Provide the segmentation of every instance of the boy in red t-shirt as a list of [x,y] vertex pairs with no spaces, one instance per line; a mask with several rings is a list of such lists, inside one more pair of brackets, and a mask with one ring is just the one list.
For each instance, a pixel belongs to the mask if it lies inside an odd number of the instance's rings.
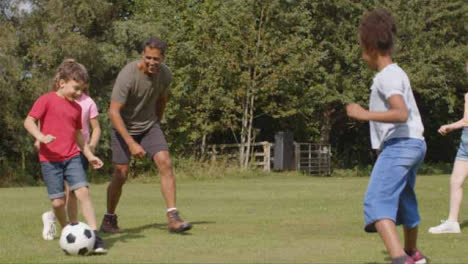
[[[24,122],[25,129],[40,142],[39,157],[42,175],[48,191],[48,196],[52,203],[54,213],[63,228],[67,223],[67,214],[65,208],[65,199],[64,180],[68,183],[70,189],[73,193],[73,197],[80,201],[83,215],[89,226],[93,229],[96,236],[95,253],[106,253],[107,251],[102,240],[96,230],[96,219],[88,188],[88,184],[80,156],[80,147],[84,155],[95,169],[102,167],[103,162],[92,153],[82,134],[81,113],[81,107],[74,101],[82,95],[83,87],[89,83],[89,77],[85,67],[73,60],[67,60],[59,67],[55,84],[59,87],[56,91],[45,94],[37,99]],[[69,211],[68,216],[71,224],[78,223],[78,213]],[[40,129],[37,124],[38,120],[40,124]]]

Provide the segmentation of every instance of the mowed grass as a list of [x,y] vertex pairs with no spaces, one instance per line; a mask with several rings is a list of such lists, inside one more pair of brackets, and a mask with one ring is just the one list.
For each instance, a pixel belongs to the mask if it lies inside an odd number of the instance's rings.
[[[126,232],[119,234],[103,236],[109,250],[108,255],[80,257],[66,256],[59,247],[58,240],[44,241],[41,236],[42,227],[41,214],[50,207],[44,187],[6,188],[0,189],[1,212],[0,223],[0,262],[23,263],[390,263],[378,234],[366,234],[363,230],[362,200],[369,178],[347,177],[314,177],[295,174],[272,173],[267,176],[235,179],[231,178],[197,181],[184,180],[178,182],[178,205],[183,217],[192,222],[195,227],[185,235],[168,234],[166,227],[165,206],[156,180],[149,183],[131,182],[126,185],[118,209],[120,225]],[[432,263],[467,263],[466,244],[468,237],[466,204],[462,208],[461,214],[463,233],[458,235],[429,235],[426,230],[447,216],[448,208],[448,175],[418,176],[417,191],[422,219],[420,227],[419,247],[430,259]],[[99,223],[105,210],[105,200],[106,184],[91,185],[92,195]]]

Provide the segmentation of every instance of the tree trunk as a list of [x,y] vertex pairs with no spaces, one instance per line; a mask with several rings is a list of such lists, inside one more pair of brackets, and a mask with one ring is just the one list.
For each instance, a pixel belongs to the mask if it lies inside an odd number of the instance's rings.
[[240,142],[239,157],[239,164],[242,169],[244,166],[245,156],[248,155],[246,152],[245,146],[247,138],[248,123],[249,103],[249,96],[250,92],[248,90],[247,93],[245,97],[244,98],[243,107],[244,112],[242,118],[241,138]]
[[200,158],[203,159],[204,157],[204,155],[206,151],[206,140],[207,134],[205,133],[203,133],[202,138],[202,140],[200,148]]
[[243,163],[243,168],[247,168],[249,163],[251,151],[252,136],[253,124],[254,101],[254,95],[252,94],[250,98],[249,109],[249,115],[247,133],[246,150],[244,164]]
[[329,137],[331,129],[331,117],[332,115],[335,111],[335,109],[331,108],[327,108],[322,114],[322,121],[320,131],[320,143],[323,144],[329,144]]
[[250,68],[251,74],[250,73],[251,78],[250,89],[248,94],[246,98],[246,107],[244,112],[246,118],[244,121],[246,126],[245,136],[247,137],[245,140],[245,151],[243,152],[244,158],[242,166],[244,168],[248,167],[250,159],[251,153],[252,136],[254,112],[255,108],[255,97],[257,89],[258,82],[257,81],[259,74],[257,70],[257,65],[261,64],[260,55],[261,42],[263,41],[263,28],[265,20],[265,6],[262,6],[255,43],[254,60]]
[[26,161],[24,160],[26,160],[25,156],[25,152],[23,151],[21,151],[21,167],[23,172],[25,171],[26,165],[25,166]]

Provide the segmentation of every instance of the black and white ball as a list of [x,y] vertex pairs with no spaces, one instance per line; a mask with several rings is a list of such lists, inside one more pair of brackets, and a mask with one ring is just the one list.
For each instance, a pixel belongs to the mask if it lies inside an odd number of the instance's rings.
[[92,253],[95,242],[95,235],[93,231],[86,223],[79,222],[75,224],[69,224],[62,230],[60,240],[60,246],[66,254],[73,255],[87,255]]

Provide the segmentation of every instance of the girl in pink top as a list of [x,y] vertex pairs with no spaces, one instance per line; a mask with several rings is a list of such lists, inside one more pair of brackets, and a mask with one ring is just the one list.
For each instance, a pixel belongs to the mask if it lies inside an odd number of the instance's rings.
[[[88,90],[89,89],[85,88],[81,97],[75,100],[82,108],[82,116],[81,114],[82,122],[82,132],[86,142],[88,143],[92,152],[94,153],[99,140],[101,134],[101,130],[100,125],[98,119],[99,112],[97,106],[92,98],[88,96]],[[91,124],[91,135],[89,129]]]

